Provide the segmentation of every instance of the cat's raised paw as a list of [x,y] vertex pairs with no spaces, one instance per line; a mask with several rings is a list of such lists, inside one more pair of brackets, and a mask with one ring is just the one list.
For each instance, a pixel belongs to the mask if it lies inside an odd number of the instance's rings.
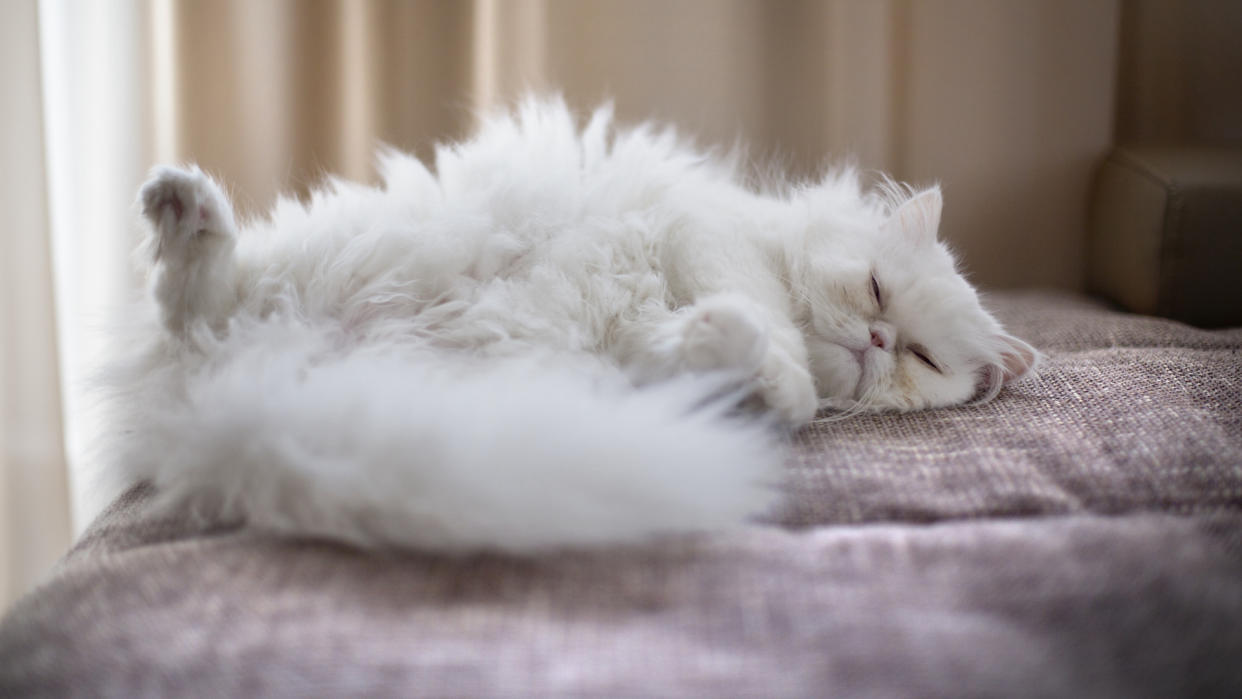
[[726,294],[699,301],[687,319],[684,331],[682,349],[687,366],[694,370],[736,370],[748,373],[757,370],[762,362],[768,346],[768,333],[761,316],[740,299]]
[[153,252],[157,259],[183,251],[194,239],[210,236],[232,237],[235,229],[232,209],[219,186],[196,166],[185,169],[162,166],[154,169],[150,177],[140,190],[139,197],[142,212],[151,224],[154,238]]

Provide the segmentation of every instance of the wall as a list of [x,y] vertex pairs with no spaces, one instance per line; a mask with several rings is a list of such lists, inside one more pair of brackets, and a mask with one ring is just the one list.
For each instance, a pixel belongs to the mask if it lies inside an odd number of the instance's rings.
[[1237,41],[1242,25],[1242,4],[1234,0],[1184,0],[1178,3],[1161,0],[1128,0],[1123,7],[1118,96],[1117,131],[1120,142],[1151,144],[1242,145],[1242,42]]

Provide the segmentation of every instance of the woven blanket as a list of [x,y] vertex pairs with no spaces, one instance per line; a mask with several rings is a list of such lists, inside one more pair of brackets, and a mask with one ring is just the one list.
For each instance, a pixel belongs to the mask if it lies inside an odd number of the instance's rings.
[[1204,331],[1160,319],[1121,314],[1085,297],[1045,292],[996,294],[989,302],[1009,328],[1047,353],[1040,380],[1009,388],[993,403],[922,413],[818,420],[796,436],[788,468],[790,500],[784,510],[737,532],[670,538],[625,548],[521,558],[487,555],[370,554],[323,543],[279,541],[239,526],[208,527],[147,513],[150,489],[135,488],[103,514],[42,584],[15,605],[0,625],[0,696],[418,696],[1103,697],[1242,696],[1242,330]]

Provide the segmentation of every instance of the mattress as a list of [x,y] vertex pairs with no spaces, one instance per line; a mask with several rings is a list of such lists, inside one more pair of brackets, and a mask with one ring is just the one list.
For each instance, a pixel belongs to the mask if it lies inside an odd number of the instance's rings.
[[41,585],[21,599],[0,623],[0,696],[763,696],[1242,697],[1242,329],[1204,331],[1168,320],[1125,314],[1084,296],[1046,291],[995,293],[987,302],[1008,328],[1046,353],[1039,379],[1008,388],[993,402],[934,411],[834,419],[827,413],[792,437],[785,507],[738,530],[663,538],[639,545],[527,557],[364,552],[328,543],[279,540],[241,525],[153,515],[147,485],[130,490],[99,517]]

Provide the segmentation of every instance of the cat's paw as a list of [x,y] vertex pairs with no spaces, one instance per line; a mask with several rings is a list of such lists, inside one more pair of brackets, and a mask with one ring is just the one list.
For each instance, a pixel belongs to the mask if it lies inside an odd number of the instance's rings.
[[139,203],[142,213],[152,225],[147,244],[154,260],[152,293],[159,307],[162,321],[171,333],[181,335],[189,323],[203,321],[214,324],[221,323],[234,300],[232,252],[236,241],[235,225],[231,206],[218,184],[196,167],[185,169],[157,167],[139,191]]
[[693,370],[705,371],[716,370],[735,370],[748,374],[758,370],[768,347],[768,334],[762,318],[742,300],[729,296],[719,296],[706,299],[696,304],[684,325],[681,348],[687,366]]
[[784,421],[793,426],[800,426],[812,420],[818,409],[819,402],[813,378],[807,369],[782,353],[772,352],[766,359],[758,375],[758,392],[768,407]]
[[215,236],[232,237],[235,227],[232,209],[219,186],[198,168],[182,169],[163,166],[154,169],[150,177],[140,190],[139,197],[142,213],[151,224],[154,240],[153,252],[157,259],[181,253],[194,241]]

